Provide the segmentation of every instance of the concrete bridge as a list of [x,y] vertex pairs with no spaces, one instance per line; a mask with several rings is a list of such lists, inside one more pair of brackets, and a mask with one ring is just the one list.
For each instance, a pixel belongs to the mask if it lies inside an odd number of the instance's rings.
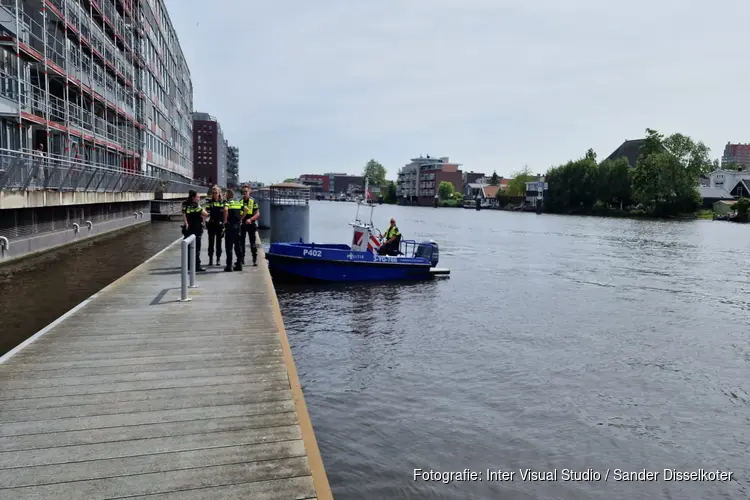
[[186,197],[191,188],[203,194],[206,188],[185,177],[170,173],[163,173],[160,177],[57,156],[43,156],[36,153],[0,149],[0,262],[28,255],[137,224],[151,221],[151,204],[153,200],[178,200]]

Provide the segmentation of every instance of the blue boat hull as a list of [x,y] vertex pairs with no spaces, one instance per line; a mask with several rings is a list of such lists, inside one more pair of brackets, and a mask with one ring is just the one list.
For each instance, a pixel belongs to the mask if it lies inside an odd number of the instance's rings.
[[286,281],[350,282],[363,281],[417,281],[431,279],[431,265],[428,260],[417,257],[380,257],[368,252],[356,252],[346,245],[325,245],[290,243],[273,243],[266,255],[272,277]]

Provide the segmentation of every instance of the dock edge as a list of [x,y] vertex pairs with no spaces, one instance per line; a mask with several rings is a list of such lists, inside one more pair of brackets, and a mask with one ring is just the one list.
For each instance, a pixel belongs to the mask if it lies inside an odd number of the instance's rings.
[[258,259],[263,262],[264,278],[268,286],[271,303],[281,345],[283,358],[286,366],[292,395],[304,444],[307,454],[317,500],[333,500],[332,494],[310,417],[307,409],[293,356],[286,332],[275,288],[269,271],[264,249],[260,247]]

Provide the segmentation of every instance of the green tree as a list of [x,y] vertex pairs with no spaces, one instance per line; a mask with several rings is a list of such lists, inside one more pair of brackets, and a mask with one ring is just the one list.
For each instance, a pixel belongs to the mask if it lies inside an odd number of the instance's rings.
[[441,181],[438,187],[438,195],[441,200],[447,200],[453,197],[455,189],[452,183],[447,181]]
[[[582,158],[551,169],[546,174],[545,179],[548,185],[547,202],[548,209],[553,212],[574,211],[589,211],[597,201],[603,186],[607,187],[606,196],[610,196],[606,180],[602,183],[599,168],[596,162],[596,155],[590,148]],[[609,176],[608,170],[603,174]]]
[[677,134],[669,137],[675,138],[670,141],[671,148],[663,144],[664,136],[651,129],[647,129],[647,137],[632,175],[632,188],[634,200],[653,215],[664,216],[695,211],[700,205],[701,199],[697,189],[697,179],[702,171],[701,151],[683,154],[690,144]]
[[627,158],[623,157],[615,160],[605,160],[598,166],[597,193],[597,199],[607,206],[615,205],[619,205],[620,210],[632,203],[632,195],[630,171],[631,169]]
[[728,162],[723,165],[719,165],[718,160],[714,160],[713,166],[714,166],[713,170],[723,169],[728,170],[742,171],[744,168],[744,166],[738,163],[734,162]]
[[506,191],[507,196],[524,196],[526,192],[526,183],[535,180],[536,176],[531,171],[527,165],[522,170],[514,174],[513,178],[509,182]]
[[490,180],[490,185],[495,186],[499,185],[499,177],[496,172],[494,170]]
[[737,219],[741,222],[748,222],[748,213],[750,210],[750,199],[742,197],[730,207],[737,212]]
[[296,183],[298,180],[294,178],[287,178],[282,182],[289,183]]
[[364,178],[369,179],[370,184],[381,186],[386,185],[386,170],[384,166],[378,162],[371,158],[367,163],[364,169],[363,176]]
[[712,170],[712,162],[709,156],[710,150],[702,141],[696,142],[689,137],[679,133],[675,133],[667,137],[663,141],[663,145],[666,150],[674,155],[683,166],[686,171],[695,178],[708,173]]
[[397,192],[396,183],[392,181],[389,181],[386,190],[384,198],[384,202],[387,203],[392,204],[397,202]]

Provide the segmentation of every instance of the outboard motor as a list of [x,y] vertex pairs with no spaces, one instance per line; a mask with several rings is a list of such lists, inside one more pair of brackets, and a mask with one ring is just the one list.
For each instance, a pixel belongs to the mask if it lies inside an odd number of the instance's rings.
[[436,267],[438,263],[439,259],[439,249],[437,243],[433,241],[423,242],[419,243],[415,252],[415,257],[421,257],[430,260],[431,264],[431,267]]

